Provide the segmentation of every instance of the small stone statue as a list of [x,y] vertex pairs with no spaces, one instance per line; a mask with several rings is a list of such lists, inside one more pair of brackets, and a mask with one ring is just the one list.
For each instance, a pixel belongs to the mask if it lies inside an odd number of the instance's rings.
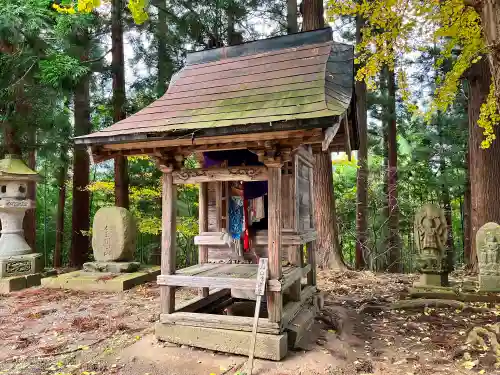
[[444,212],[441,208],[433,204],[426,204],[415,214],[414,230],[414,234],[416,246],[418,253],[417,262],[419,270],[423,275],[421,280],[422,284],[441,285],[441,275],[448,273],[446,254],[446,242],[448,230]]
[[479,279],[480,289],[484,291],[500,291],[500,225],[496,223],[491,222],[482,226],[478,231],[476,235],[476,245],[479,267]]

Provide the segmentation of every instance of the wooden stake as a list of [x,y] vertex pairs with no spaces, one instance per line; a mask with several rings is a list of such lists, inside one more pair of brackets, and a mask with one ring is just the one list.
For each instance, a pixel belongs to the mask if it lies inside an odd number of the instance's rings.
[[251,343],[249,355],[248,368],[248,375],[252,375],[253,367],[254,355],[256,340],[258,326],[262,297],[265,293],[265,289],[267,281],[268,269],[268,258],[260,258],[258,270],[257,275],[257,282],[255,292],[257,297],[256,302],[253,327],[252,332]]
[[[208,232],[208,182],[201,182],[199,190],[199,233]],[[208,263],[208,246],[199,245],[199,264]],[[200,296],[207,297],[209,294],[209,288],[202,288],[198,290]]]

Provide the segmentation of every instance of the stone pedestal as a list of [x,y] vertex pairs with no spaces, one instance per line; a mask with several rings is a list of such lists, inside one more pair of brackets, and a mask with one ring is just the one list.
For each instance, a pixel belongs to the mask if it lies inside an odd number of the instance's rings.
[[140,262],[88,262],[83,265],[83,270],[89,272],[100,272],[121,273],[127,273],[136,272],[140,267]]
[[8,155],[0,161],[0,219],[2,226],[0,241],[0,293],[6,293],[33,286],[40,285],[40,273],[43,267],[41,254],[35,254],[25,240],[23,228],[23,220],[27,210],[35,208],[35,202],[27,198],[27,187],[29,182],[33,183],[39,179],[37,173],[28,168],[18,156]]
[[23,276],[27,275],[34,274],[41,272],[43,268],[43,263],[42,254],[28,254],[24,255],[5,257],[0,257],[0,278],[7,277],[19,276]]
[[420,277],[419,281],[414,285],[417,286],[423,286],[427,285],[432,286],[441,286],[442,284],[442,275],[436,274],[422,274]]

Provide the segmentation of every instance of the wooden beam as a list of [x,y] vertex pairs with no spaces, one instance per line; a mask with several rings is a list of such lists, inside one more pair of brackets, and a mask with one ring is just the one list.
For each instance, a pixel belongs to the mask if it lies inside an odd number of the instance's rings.
[[345,134],[345,148],[348,158],[349,161],[351,161],[351,156],[352,152],[351,145],[351,140],[350,133],[349,124],[347,116],[347,110],[342,117],[343,117],[344,126]]
[[282,328],[286,328],[288,325],[298,313],[303,305],[309,302],[313,296],[316,291],[316,286],[307,286],[302,290],[301,295],[299,301],[290,302],[285,305],[283,311],[283,317],[281,323]]
[[325,130],[324,139],[322,143],[322,151],[325,152],[328,150],[332,141],[335,137],[340,127],[340,125],[341,119],[337,119],[339,120],[331,127]]
[[215,289],[210,292],[209,296],[203,297],[205,296],[199,296],[180,304],[176,309],[176,313],[179,312],[195,312],[221,299],[230,295],[230,289]]
[[[199,233],[208,232],[208,182],[201,182],[199,188]],[[203,245],[199,246],[199,264],[208,263],[208,247]],[[198,291],[200,296],[207,297],[209,293],[209,288],[202,288]]]
[[[211,314],[180,312],[176,312],[173,314],[160,314],[160,323],[182,325],[189,326],[214,328],[239,331],[252,332],[253,318],[249,317]],[[276,334],[280,334],[280,326],[276,323],[272,323],[265,319],[259,318],[258,333]]]
[[[282,245],[281,204],[281,163],[267,163],[268,171],[268,221],[269,277],[270,280],[281,280],[282,276]],[[267,296],[267,300],[269,321],[280,323],[282,316],[282,296],[281,292],[275,292],[268,289]]]
[[263,181],[267,180],[267,168],[263,166],[239,166],[241,167],[213,168],[208,168],[186,169],[173,172],[173,180],[175,184],[195,184],[204,182],[219,181]]
[[306,245],[307,251],[308,263],[311,267],[311,269],[307,276],[308,285],[316,286],[316,253],[315,242],[311,242]]
[[[226,289],[236,289],[255,290],[255,279],[223,277],[197,276],[175,274],[173,275],[161,275],[157,277],[157,285],[180,286],[198,288],[204,287]],[[282,289],[282,285],[280,280],[268,280],[266,289],[275,292],[280,292]]]
[[[175,247],[176,241],[176,189],[173,183],[172,169],[164,171],[162,181],[162,234],[161,257],[161,275],[170,275],[175,273],[176,265],[176,251]],[[160,286],[161,312],[169,314],[175,312],[175,287],[171,286]]]

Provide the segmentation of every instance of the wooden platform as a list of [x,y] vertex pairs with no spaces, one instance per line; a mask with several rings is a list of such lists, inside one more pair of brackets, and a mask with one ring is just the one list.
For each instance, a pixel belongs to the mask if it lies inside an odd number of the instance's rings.
[[[174,275],[162,275],[158,276],[157,281],[158,285],[177,286],[203,288],[201,287],[212,288],[250,290],[255,290],[255,281],[258,268],[257,264],[213,264],[205,263],[178,270]],[[296,281],[307,275],[311,270],[311,265],[307,265],[301,268],[289,266],[283,268],[283,276],[281,280],[269,280],[267,286],[267,290],[275,292],[283,291],[287,289]]]

